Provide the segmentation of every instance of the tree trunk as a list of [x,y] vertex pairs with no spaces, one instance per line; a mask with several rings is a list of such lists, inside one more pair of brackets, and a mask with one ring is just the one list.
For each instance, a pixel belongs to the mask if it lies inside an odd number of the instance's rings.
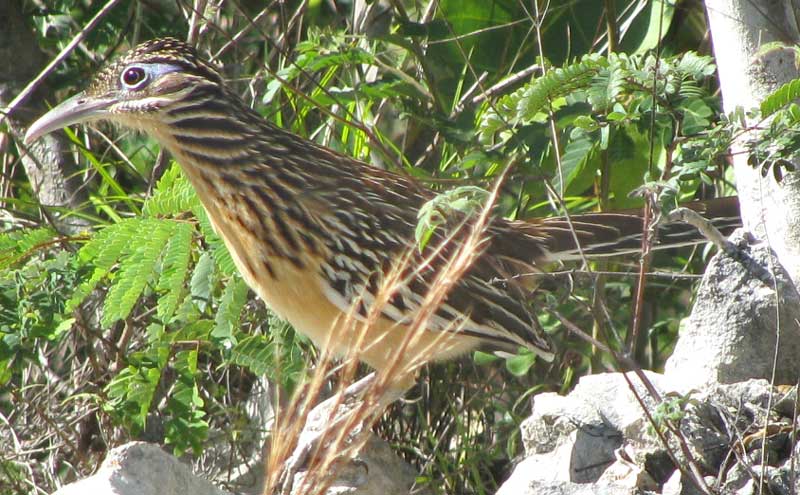
[[[794,52],[788,49],[771,50],[762,54],[757,53],[765,43],[779,41],[791,46],[799,39],[797,9],[793,0],[705,0],[718,69],[725,113],[731,113],[738,107],[748,110],[758,106],[763,98],[781,85],[798,77]],[[800,282],[800,173],[787,174],[779,184],[771,173],[762,178],[759,168],[748,165],[748,155],[744,152],[747,139],[757,139],[755,133],[742,136],[732,149],[734,168],[744,224],[757,237],[768,242],[796,285]]]
[[[85,229],[89,224],[79,217],[60,218],[57,209],[76,210],[87,201],[87,196],[65,137],[58,132],[40,139],[26,150],[20,149],[21,160],[33,190],[40,204],[48,210],[52,208],[49,217],[54,220],[56,228],[67,234]],[[0,67],[4,68],[0,77],[0,106],[7,106],[13,98],[38,72],[44,64],[45,58],[38,45],[36,38],[25,23],[19,0],[0,1],[0,18],[5,26],[0,31]],[[47,94],[45,87],[40,89],[12,115],[8,125],[20,144],[26,126],[47,110],[42,95]],[[10,139],[0,139],[0,151],[10,145]]]

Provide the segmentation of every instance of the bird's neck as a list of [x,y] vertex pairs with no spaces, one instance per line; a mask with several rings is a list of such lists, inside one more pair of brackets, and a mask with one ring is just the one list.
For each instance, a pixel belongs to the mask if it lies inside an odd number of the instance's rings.
[[272,187],[272,179],[282,182],[274,187],[285,186],[298,192],[308,186],[309,177],[317,184],[335,180],[352,167],[359,168],[352,159],[342,162],[342,157],[332,151],[283,130],[267,122],[235,95],[215,89],[197,88],[190,97],[163,110],[155,126],[149,130],[175,157],[192,179],[205,177],[211,180],[221,174],[256,174],[262,177],[262,186]]

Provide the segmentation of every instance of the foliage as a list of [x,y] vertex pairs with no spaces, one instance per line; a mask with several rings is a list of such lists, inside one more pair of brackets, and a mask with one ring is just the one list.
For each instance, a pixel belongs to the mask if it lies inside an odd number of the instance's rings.
[[685,395],[675,394],[670,394],[665,397],[663,401],[656,405],[652,414],[653,424],[648,425],[648,433],[652,435],[656,434],[656,428],[662,433],[666,432],[668,427],[679,428],[681,420],[685,418],[687,414],[687,408],[691,405],[697,405],[697,401],[692,398],[692,391]]
[[454,211],[469,214],[480,209],[485,202],[488,193],[483,189],[473,186],[462,186],[442,193],[424,205],[418,212],[418,224],[415,231],[415,239],[420,251],[424,249],[436,229],[447,222],[447,218],[452,218]]
[[[751,121],[761,120],[762,124],[757,127],[753,138],[744,143],[748,153],[748,163],[752,166],[760,169],[762,176],[766,176],[771,170],[776,181],[780,182],[785,172],[794,172],[797,166],[791,161],[797,158],[797,151],[800,147],[800,107],[795,103],[800,94],[800,79],[795,79],[783,85],[764,98],[758,110],[749,112],[749,117]],[[748,130],[740,114],[729,117],[731,123],[740,133]]]
[[[361,31],[350,25],[352,1],[333,12],[328,2],[285,2],[281,9],[298,9],[295,16],[269,8],[256,26],[254,5],[209,6],[196,25],[200,50],[214,55],[233,88],[269,121],[338,151],[410,174],[442,193],[420,211],[416,242],[422,247],[452,211],[469,212],[479,210],[498,175],[507,172],[496,212],[514,219],[561,212],[639,206],[642,200],[630,194],[643,186],[660,193],[663,204],[709,191],[730,192],[724,166],[732,136],[744,131],[741,115],[722,115],[715,95],[714,62],[702,52],[703,8],[678,1],[616,0],[618,33],[595,31],[609,1],[551,2],[549,11],[531,12],[518,1],[393,2],[389,23],[375,20]],[[157,160],[157,148],[142,135],[123,135],[113,146],[95,132],[73,134],[90,200],[73,214],[90,222],[86,233],[66,237],[40,213],[35,192],[18,166],[0,178],[0,226],[0,413],[15,420],[33,415],[36,428],[21,433],[28,445],[48,445],[49,462],[63,479],[87,473],[94,466],[90,455],[133,437],[169,444],[175,453],[202,457],[212,436],[226,435],[239,447],[238,431],[245,415],[240,407],[257,377],[266,376],[286,392],[296,389],[316,355],[307,341],[253,298],[178,165]],[[541,311],[540,322],[561,349],[561,366],[548,367],[524,353],[500,364],[491,356],[429,367],[412,395],[425,399],[414,406],[396,405],[376,428],[421,471],[420,484],[448,493],[492,493],[505,477],[520,450],[517,425],[527,414],[528,396],[542,390],[568,390],[586,372],[617,366],[611,357],[568,337],[556,317]],[[163,35],[181,36],[189,18],[179,5],[162,13],[142,1],[116,8],[50,78],[54,87],[50,105],[77,91],[101,61],[142,39]],[[608,317],[593,317],[594,293],[586,285],[533,297],[536,308],[554,307],[582,328],[607,328],[610,347],[620,350],[630,318],[631,285],[628,267],[612,264],[601,296]],[[653,319],[635,353],[645,367],[659,368],[674,341],[690,285],[659,278],[648,286],[646,301]],[[764,137],[752,143],[753,164],[781,173],[796,146],[798,84],[791,83],[764,100]],[[52,58],[101,7],[95,2],[60,0],[25,10],[41,46]],[[68,453],[59,441],[59,430],[85,423],[86,441]],[[0,457],[0,485],[22,486],[19,465]],[[655,262],[679,270],[698,261],[681,253],[657,258]],[[63,384],[46,399],[37,393],[59,376]],[[56,477],[36,472],[37,487]]]
[[[697,156],[682,151],[708,149],[709,132],[715,127],[712,117],[719,110],[706,85],[715,68],[710,58],[688,52],[671,58],[658,58],[651,54],[636,55],[612,54],[606,57],[596,54],[588,55],[568,66],[553,69],[501,99],[481,116],[479,126],[481,142],[503,151],[506,156],[523,156],[539,165],[542,171],[553,180],[551,191],[559,195],[569,195],[583,192],[595,182],[607,186],[597,188],[602,204],[621,208],[636,205],[639,200],[629,195],[644,182],[658,180],[671,194],[685,197],[695,193],[699,179],[710,184],[718,155]],[[547,148],[533,149],[530,143],[547,139],[551,117],[562,135],[563,154]],[[540,197],[547,192],[543,186],[527,190],[522,198]],[[726,144],[730,142],[730,130],[721,137]]]

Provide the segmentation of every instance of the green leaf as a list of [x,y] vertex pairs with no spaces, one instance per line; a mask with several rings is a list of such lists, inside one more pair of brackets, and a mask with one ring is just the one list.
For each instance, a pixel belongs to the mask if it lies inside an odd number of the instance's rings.
[[499,358],[497,355],[480,351],[474,351],[473,355],[473,359],[477,365],[481,366],[490,364],[496,362]]
[[254,335],[250,335],[242,339],[231,349],[230,360],[231,363],[248,368],[256,375],[264,375],[268,373],[274,361],[273,356],[273,344],[267,336],[258,334]]
[[527,38],[526,30],[513,21],[525,18],[527,11],[517,2],[490,0],[440,0],[437,4],[437,18],[446,22],[444,32],[434,30],[430,33],[437,43],[431,43],[427,50],[427,57],[429,61],[453,70],[463,69],[465,54],[469,53],[469,63],[479,72],[501,73],[515,58],[525,56],[525,51],[532,50],[531,46],[525,42]]
[[[642,184],[644,176],[648,169],[650,139],[646,131],[640,133],[635,126],[628,126],[615,131],[609,145],[608,154],[611,176],[609,182],[609,189],[612,196],[610,206],[615,209],[620,209],[636,207],[641,204],[640,198],[632,198],[628,194]],[[663,159],[664,152],[663,148],[655,147],[655,160]]]
[[455,212],[468,215],[481,207],[484,203],[488,194],[487,190],[474,186],[461,186],[440,194],[423,205],[418,212],[418,221],[415,231],[415,238],[420,252],[424,249],[437,228],[453,217]]
[[158,182],[151,197],[146,201],[143,207],[143,215],[148,217],[176,215],[198,208],[200,203],[191,185],[182,173],[180,168],[174,161],[172,166],[167,170]]
[[525,123],[534,119],[537,113],[547,111],[551,102],[557,98],[566,96],[578,89],[587,87],[595,75],[608,65],[608,60],[597,55],[587,55],[580,62],[560,68],[552,69],[545,75],[535,80],[524,88],[517,104],[514,121]]
[[154,395],[161,377],[161,370],[149,363],[139,363],[139,367],[130,365],[122,369],[109,383],[105,389],[109,402],[103,407],[109,412],[119,414],[126,414],[140,429],[144,428]]
[[209,340],[210,334],[214,327],[214,322],[207,319],[200,319],[192,322],[169,334],[168,333],[169,342],[190,341],[197,341],[204,342]]
[[626,80],[627,73],[617,57],[611,57],[607,67],[599,71],[596,77],[594,77],[591,83],[588,94],[588,100],[592,104],[595,111],[606,111],[612,108],[617,98],[623,90]]
[[487,163],[492,161],[483,151],[473,151],[465,155],[458,166],[458,170],[467,170],[472,168],[478,165]]
[[677,60],[675,66],[675,70],[683,77],[699,81],[714,75],[716,68],[712,57],[705,55],[700,55],[692,50],[681,55]]
[[176,224],[174,233],[168,242],[163,255],[161,273],[156,288],[163,293],[158,300],[157,315],[163,321],[167,321],[173,315],[184,292],[184,282],[187,276],[191,252],[191,244],[193,229],[191,224],[181,222]]
[[339,69],[348,65],[361,65],[374,64],[375,55],[360,47],[343,43],[332,42],[328,46],[321,46],[312,42],[305,42],[299,47],[300,55],[288,66],[278,71],[277,76],[267,84],[267,89],[262,99],[262,103],[270,103],[278,93],[285,82],[290,82],[301,75],[332,68]]
[[239,277],[233,277],[224,289],[216,315],[215,322],[215,327],[211,334],[212,338],[219,340],[231,342],[235,344],[234,331],[238,324],[242,310],[246,302],[249,289],[245,282]]
[[211,300],[212,285],[214,270],[214,262],[213,258],[208,252],[204,252],[200,257],[191,278],[190,287],[190,291],[193,301],[203,312]]
[[629,25],[630,27],[621,34],[621,49],[628,53],[641,54],[653,49],[666,34],[672,22],[675,11],[675,0],[640,0],[626,10],[631,11],[631,18],[622,19],[621,26]]
[[165,246],[176,227],[176,222],[168,220],[144,220],[141,222],[142,232],[148,233],[144,238],[140,238],[137,246],[132,254],[121,260],[120,268],[105,300],[104,311],[101,321],[104,326],[108,326],[118,320],[126,318],[139,298],[146,285],[152,278],[155,271],[155,267]]
[[[556,191],[566,191],[573,183],[577,178],[583,175],[587,164],[591,155],[597,151],[599,144],[597,140],[592,134],[585,132],[581,129],[576,129],[572,134],[570,141],[568,141],[565,147],[561,162],[562,168],[561,173],[556,172],[553,179],[553,184]],[[563,189],[561,182],[562,175],[564,180]],[[589,171],[589,176],[593,175],[593,171]],[[589,177],[590,182],[594,177]]]
[[[139,213],[138,205],[133,201],[133,197],[128,195],[123,188],[115,178],[106,168],[113,168],[113,166],[100,162],[93,152],[84,146],[79,146],[78,148],[82,154],[98,173],[101,178],[103,183],[109,187],[115,192],[117,197],[122,199],[129,209],[134,212]],[[74,142],[80,145],[82,143],[71,129],[65,128],[64,130],[68,137]]]
[[506,363],[506,367],[510,373],[516,376],[522,376],[528,373],[528,372],[535,362],[537,356],[528,350],[525,350],[517,355],[507,358]]
[[512,136],[509,127],[537,122],[552,109],[565,103],[564,98],[588,87],[595,75],[608,65],[608,60],[598,55],[587,55],[579,62],[560,68],[551,69],[545,75],[535,79],[521,88],[502,98],[491,108],[482,115],[478,128],[480,142],[489,144],[493,142],[498,132],[503,133],[502,139],[508,139]]
[[713,114],[713,110],[701,99],[692,98],[687,101],[678,107],[684,112],[683,117],[683,133],[688,136],[700,133],[707,129],[710,125],[710,119]]
[[66,312],[72,312],[97,285],[101,281],[106,278],[119,259],[130,254],[138,243],[141,237],[143,220],[138,218],[131,218],[106,227],[95,234],[78,252],[79,260],[94,267],[94,271],[90,277],[79,285],[66,305]]
[[775,91],[769,95],[761,102],[760,109],[762,118],[769,117],[779,110],[793,102],[800,97],[800,79],[795,79],[784,84]]
[[43,245],[47,245],[58,235],[51,227],[40,227],[32,229],[22,229],[4,233],[0,233],[0,269],[4,269],[14,264],[31,255]]
[[[572,125],[577,128],[582,129],[588,131],[596,130],[599,126],[598,122],[589,115],[579,115],[572,121]],[[609,120],[610,120],[610,115],[608,116]]]
[[197,218],[203,235],[207,243],[220,271],[223,275],[230,276],[237,272],[235,264],[223,240],[216,234],[204,209],[198,206],[193,210]]

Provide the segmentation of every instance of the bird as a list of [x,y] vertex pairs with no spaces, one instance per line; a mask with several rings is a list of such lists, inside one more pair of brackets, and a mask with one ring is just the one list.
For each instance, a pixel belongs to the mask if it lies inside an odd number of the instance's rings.
[[[428,319],[424,331],[405,347],[401,356],[393,356],[425,301],[426,289],[466,236],[468,216],[455,214],[422,250],[414,243],[419,212],[437,193],[404,174],[381,169],[298,136],[267,121],[228,87],[219,69],[199,55],[191,45],[169,37],[141,43],[101,70],[83,91],[53,108],[30,126],[24,139],[28,144],[47,133],[72,124],[103,120],[149,134],[173,155],[196,192],[216,232],[222,237],[245,281],[269,307],[317,344],[339,354],[348,354],[357,339],[348,335],[331,338],[332,328],[355,309],[355,318],[365,325],[382,283],[402,258],[407,260],[401,283],[383,303],[367,328],[362,328],[365,345],[357,357],[376,371],[384,369],[395,359],[411,361],[425,351],[429,361],[448,360],[480,347],[515,352],[524,347],[548,362],[556,356],[551,342],[538,325],[534,309],[509,279],[518,274],[540,272],[553,263],[636,251],[640,248],[643,226],[640,212],[610,212],[520,220],[491,216],[486,225],[474,260]],[[727,229],[740,225],[737,202],[732,199],[692,205]],[[685,225],[667,225],[659,235],[663,245],[698,243],[704,240]],[[414,384],[415,372],[397,377],[394,395],[400,395]]]

